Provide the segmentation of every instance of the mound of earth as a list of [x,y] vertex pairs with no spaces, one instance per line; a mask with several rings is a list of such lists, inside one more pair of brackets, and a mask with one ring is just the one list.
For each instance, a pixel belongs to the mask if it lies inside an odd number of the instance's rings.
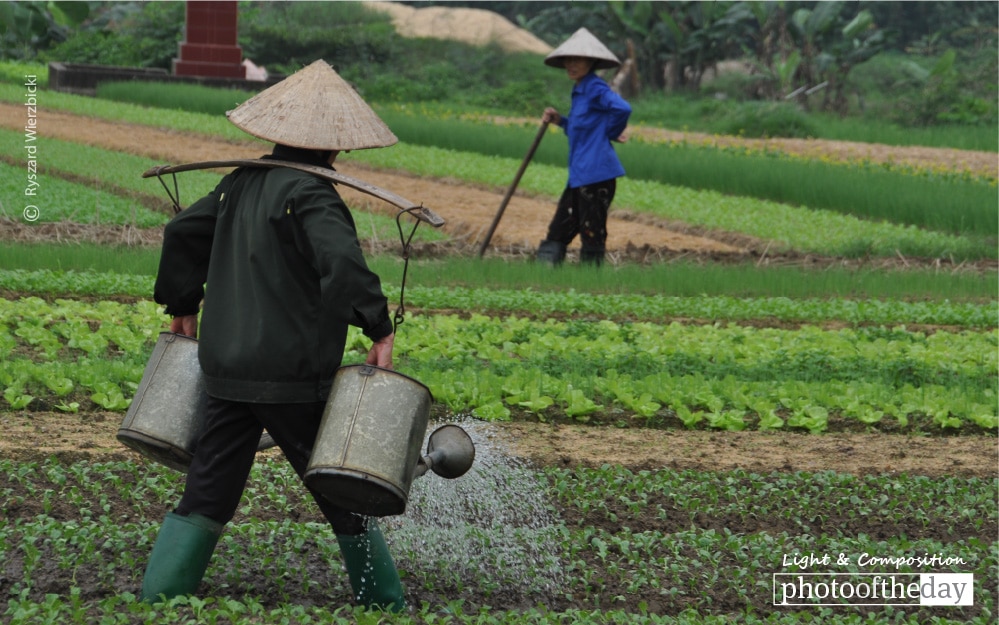
[[497,44],[507,52],[526,52],[546,55],[552,50],[550,46],[529,32],[518,27],[497,13],[482,9],[440,6],[421,8],[416,8],[392,2],[378,0],[368,3],[369,7],[389,14],[397,33],[405,37],[416,38],[430,38],[454,40],[478,46]]

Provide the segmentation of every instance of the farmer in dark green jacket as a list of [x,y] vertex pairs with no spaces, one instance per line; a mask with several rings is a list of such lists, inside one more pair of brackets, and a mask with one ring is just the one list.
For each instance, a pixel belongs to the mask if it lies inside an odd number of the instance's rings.
[[[199,357],[209,396],[205,430],[196,448],[180,503],[164,520],[146,568],[141,597],[148,602],[196,591],[224,525],[232,519],[246,483],[263,429],[268,431],[301,478],[307,467],[334,374],[341,363],[349,324],[359,327],[373,343],[365,362],[391,369],[394,333],[379,279],[366,265],[349,210],[329,181],[296,169],[244,167],[224,177],[215,190],[176,216],[166,227],[154,298],[172,318],[171,331],[197,337],[199,306],[201,310]],[[398,140],[346,82],[327,64],[319,60],[228,112],[229,121],[251,134],[276,144],[270,158],[330,168],[339,151],[390,146]],[[401,583],[384,539],[374,519],[350,513],[313,491],[315,501],[334,529],[357,601],[365,606],[399,610],[405,605]]]

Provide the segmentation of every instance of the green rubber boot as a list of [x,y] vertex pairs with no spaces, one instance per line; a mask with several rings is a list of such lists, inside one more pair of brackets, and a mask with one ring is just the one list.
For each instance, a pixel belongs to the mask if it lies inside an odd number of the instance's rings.
[[393,612],[402,612],[406,606],[401,582],[383,535],[374,518],[368,518],[367,523],[367,532],[357,535],[337,535],[337,540],[348,572],[349,580],[357,602],[369,609],[378,609]]
[[541,241],[538,249],[536,253],[536,261],[556,267],[562,264],[566,256],[567,248],[565,244],[559,242],[545,239]]
[[223,525],[207,517],[199,515],[182,516],[172,512],[167,514],[160,529],[146,568],[140,599],[151,604],[160,600],[161,595],[168,599],[178,596],[193,594],[202,580],[222,530]]

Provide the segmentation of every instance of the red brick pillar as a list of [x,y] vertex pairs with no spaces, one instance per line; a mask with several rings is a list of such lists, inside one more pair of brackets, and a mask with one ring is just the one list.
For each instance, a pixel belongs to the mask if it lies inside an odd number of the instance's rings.
[[185,26],[185,40],[179,44],[179,58],[173,60],[173,73],[178,76],[190,76],[236,78],[245,78],[245,69],[242,65],[242,50],[237,44],[237,1],[187,1],[186,5]]

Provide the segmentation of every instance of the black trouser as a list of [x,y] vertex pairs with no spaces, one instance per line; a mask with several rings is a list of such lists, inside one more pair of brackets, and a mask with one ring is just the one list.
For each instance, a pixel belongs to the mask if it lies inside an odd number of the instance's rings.
[[605,249],[607,235],[606,226],[608,211],[616,191],[616,178],[601,182],[574,188],[566,187],[558,203],[555,214],[549,226],[546,239],[567,245],[579,234],[583,254],[598,253],[602,255]]
[[[205,429],[197,445],[189,471],[183,496],[175,512],[182,515],[200,514],[224,524],[231,520],[238,506],[254,461],[260,437],[265,427],[301,479],[307,467],[319,428],[325,403],[321,402],[298,404],[259,404],[236,402],[209,397]],[[356,535],[365,531],[365,518],[335,506],[316,491],[309,489],[318,506],[337,534]]]

